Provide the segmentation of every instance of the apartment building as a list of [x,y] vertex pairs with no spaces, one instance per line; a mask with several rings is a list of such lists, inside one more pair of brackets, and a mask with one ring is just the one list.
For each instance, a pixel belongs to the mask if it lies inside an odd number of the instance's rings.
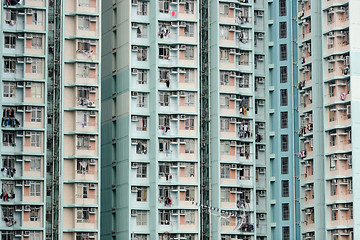
[[0,144],[1,162],[1,179],[2,190],[0,231],[1,239],[15,240],[19,239],[98,239],[99,227],[99,193],[100,117],[99,113],[100,105],[99,63],[100,55],[100,1],[94,0],[63,1],[27,0],[5,0],[1,2],[0,75],[0,86],[2,95],[0,99],[2,119],[1,130],[2,139]]
[[199,12],[199,2],[195,0],[182,2],[162,0],[158,1],[123,0],[121,1],[103,1],[103,41],[109,44],[102,45],[102,83],[104,87],[102,95],[102,150],[103,154],[102,175],[102,239],[199,239],[200,225],[200,209],[192,202],[199,201],[199,64]]
[[357,31],[358,18],[355,10],[360,8],[357,1],[325,0],[321,1],[299,1],[298,23],[299,34],[298,38],[299,50],[299,67],[300,129],[299,133],[300,141],[300,149],[299,156],[301,163],[300,169],[301,195],[301,229],[302,239],[332,239],[340,240],[356,239],[360,237],[357,217],[359,208],[356,204],[359,192],[353,191],[353,184],[358,178],[357,167],[353,162],[353,152],[355,163],[356,144],[358,140],[351,131],[357,132],[357,118],[356,109],[358,98],[351,93],[357,86],[356,80],[358,74],[355,67],[358,60]]

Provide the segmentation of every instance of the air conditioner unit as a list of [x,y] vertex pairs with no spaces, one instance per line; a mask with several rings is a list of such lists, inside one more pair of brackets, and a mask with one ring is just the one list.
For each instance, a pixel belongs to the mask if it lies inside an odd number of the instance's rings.
[[90,18],[90,22],[96,22],[97,20],[96,16],[91,16]]
[[24,211],[30,211],[30,205],[25,205],[24,207]]
[[230,3],[230,8],[235,8],[235,3]]
[[132,46],[132,51],[138,51],[138,46]]
[[329,32],[329,37],[333,37],[334,33],[335,32]]
[[184,50],[186,49],[186,45],[181,45],[180,44],[179,49]]
[[236,146],[236,141],[231,141],[230,144],[232,146]]
[[258,78],[258,83],[259,83],[263,84],[265,80],[263,79],[265,78]]
[[183,97],[185,96],[185,91],[179,91],[179,95]]
[[95,159],[90,159],[89,161],[89,165],[95,165],[96,163]]
[[33,14],[33,10],[31,9],[26,9],[26,14],[29,15]]
[[32,58],[31,57],[27,57],[26,60],[27,63],[31,63],[32,62]]
[[26,82],[26,83],[25,87],[28,88],[30,88],[32,86],[32,82]]
[[94,70],[96,70],[96,64],[92,63],[92,65],[91,63],[89,69]]
[[24,112],[24,106],[20,106],[16,108],[16,111],[19,112]]
[[88,236],[89,239],[95,239],[95,233],[94,232],[90,232]]
[[89,184],[89,189],[91,190],[95,190],[96,189],[96,185],[92,183],[93,184]]
[[180,115],[180,120],[185,120],[186,119],[186,115]]
[[132,91],[131,93],[131,97],[137,97],[138,96],[138,92]]
[[183,209],[180,210],[180,215],[185,215],[186,213],[187,212]]
[[184,27],[186,26],[186,22],[182,21],[180,21],[179,24],[179,26]]
[[96,87],[91,87],[89,92],[92,93],[96,93]]
[[24,58],[17,58],[17,63],[24,63]]
[[236,99],[236,95],[232,95],[231,94],[230,99]]
[[22,211],[23,209],[22,205],[16,205],[15,207],[15,211]]
[[266,219],[266,214],[262,214],[264,213],[260,214],[259,215],[259,219],[264,220]]
[[17,131],[16,136],[19,137],[23,137],[24,136],[24,132],[22,131]]
[[137,74],[138,70],[136,68],[132,68],[131,70],[131,74]]
[[131,192],[136,193],[138,192],[138,188],[136,187],[131,187]]
[[96,213],[96,209],[94,208],[90,208],[89,210],[89,214],[95,214]]
[[30,106],[26,106],[25,109],[26,112],[31,112],[32,111],[32,107]]
[[234,169],[238,168],[237,167],[237,165],[235,164],[231,164],[231,168]]
[[96,111],[90,111],[90,112],[89,116],[92,117],[96,117]]
[[264,12],[262,11],[258,11],[257,14],[257,16],[262,17],[264,14]]
[[171,215],[178,215],[178,210],[172,210],[171,213]]
[[259,192],[259,196],[264,197],[266,196],[266,191],[263,190]]
[[30,137],[31,136],[31,132],[29,131],[25,131],[25,137]]
[[90,40],[90,45],[95,46],[96,46],[96,40]]
[[232,123],[236,123],[236,118],[231,118],[230,121]]
[[258,124],[259,129],[260,128],[264,128],[265,127],[265,123],[261,122]]
[[132,23],[132,28],[137,28],[138,26],[138,24],[136,23]]
[[137,116],[132,116],[131,119],[131,121],[138,121],[138,120]]
[[24,237],[29,237],[30,235],[30,231],[24,231],[23,234]]
[[[15,237],[22,237],[22,231],[15,231]],[[15,210],[16,210],[16,209],[15,208]]]
[[259,168],[259,172],[260,174],[264,174],[265,172],[265,168]]
[[93,101],[89,101],[87,106],[90,108],[95,108],[95,102]]
[[135,210],[131,210],[131,215],[132,217],[136,217],[137,213],[137,211]]

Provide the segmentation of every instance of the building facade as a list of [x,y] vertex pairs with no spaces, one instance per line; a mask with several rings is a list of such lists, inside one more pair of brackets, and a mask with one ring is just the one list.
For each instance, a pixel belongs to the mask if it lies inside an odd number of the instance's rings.
[[0,99],[2,119],[1,130],[2,139],[0,148],[1,158],[1,181],[2,187],[0,235],[2,239],[98,239],[100,216],[99,168],[100,140],[99,136],[100,124],[100,78],[100,1],[94,0],[64,1],[24,0],[3,0],[0,9],[1,23],[0,74],[2,95]]

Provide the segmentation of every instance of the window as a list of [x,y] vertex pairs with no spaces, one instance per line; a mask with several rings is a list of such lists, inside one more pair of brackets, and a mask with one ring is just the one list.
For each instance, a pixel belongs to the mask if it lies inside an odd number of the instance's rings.
[[222,40],[229,40],[229,34],[230,28],[229,26],[221,25],[219,31],[221,41]]
[[142,108],[147,108],[148,98],[148,94],[146,93],[138,93],[137,100],[137,107]]
[[40,219],[40,207],[38,206],[31,206],[30,209],[30,221],[39,221]]
[[336,107],[330,107],[329,112],[329,122],[335,121],[336,111]]
[[187,22],[184,30],[185,37],[194,37],[194,23]]
[[42,59],[34,58],[33,57],[31,64],[32,73],[34,73],[38,74],[42,73]]
[[336,180],[332,180],[330,186],[330,192],[331,196],[335,196],[337,193],[337,184]]
[[194,130],[195,121],[195,117],[194,116],[186,115],[185,124],[185,130]]
[[334,97],[335,93],[335,89],[336,85],[333,81],[333,83],[329,83],[328,87],[329,85],[329,97]]
[[87,126],[89,125],[89,121],[90,113],[89,111],[79,111],[75,112],[77,113],[77,122],[76,120],[77,125],[79,125],[83,127]]
[[193,107],[195,103],[195,93],[193,92],[185,92],[185,106]]
[[241,53],[240,51],[239,64],[240,65],[244,65],[248,66],[249,65],[249,61],[250,57],[249,52],[246,52],[242,51]]
[[82,174],[84,175],[89,173],[89,160],[87,159],[78,159],[77,162],[77,174]]
[[41,133],[39,132],[32,131],[30,137],[30,146],[33,147],[40,147],[41,143]]
[[330,49],[334,47],[334,37],[330,36],[328,36],[328,45],[327,43],[328,49]]
[[30,196],[41,196],[41,182],[39,181],[30,181]]
[[77,76],[84,78],[88,78],[89,76],[90,65],[89,64],[79,63],[77,65]]
[[333,23],[334,15],[334,14],[328,11],[327,16],[327,24],[329,25]]
[[336,144],[336,130],[332,131],[329,132],[330,138],[330,146],[335,146]]
[[337,205],[332,205],[331,208],[331,220],[333,221],[337,220],[337,210],[338,210],[336,206]]
[[84,53],[88,53],[90,50],[90,40],[84,39],[80,39],[79,41],[78,39],[77,46],[77,51]]
[[288,102],[287,89],[281,89],[280,92],[281,90],[280,95],[281,93],[280,98],[281,96],[280,102],[281,106],[287,106],[288,104]]
[[147,178],[147,165],[142,163],[137,163],[136,176],[138,178]]
[[220,177],[223,178],[229,179],[230,177],[230,165],[228,164],[221,164],[220,169]]
[[288,203],[284,203],[283,205],[282,203],[282,220],[284,221],[288,221],[289,219],[290,212],[289,208],[289,204]]
[[285,44],[280,44],[280,61],[286,61],[287,59],[287,45]]
[[5,34],[4,37],[4,47],[6,48],[15,49],[16,45],[16,40],[17,36],[14,34]]
[[85,223],[89,222],[90,217],[89,208],[77,208],[77,223]]
[[230,153],[230,142],[228,141],[221,141],[220,144],[220,154],[223,155],[229,155]]
[[193,83],[195,78],[195,73],[194,69],[185,69],[185,73],[184,80],[185,83]]
[[195,149],[195,140],[193,139],[187,139],[183,140],[185,141],[185,153],[188,153],[193,154]]
[[195,211],[191,210],[186,210],[185,213],[185,225],[191,225],[195,224]]
[[17,11],[15,10],[11,10],[5,9],[5,23],[8,24],[12,25],[16,24],[17,16]]
[[137,53],[137,61],[147,61],[147,48],[145,47],[136,47],[138,48]]
[[229,49],[220,49],[220,60],[224,61],[228,61],[229,59]]
[[148,240],[148,235],[144,234],[133,234],[132,232],[132,236],[131,240]]
[[136,200],[139,202],[146,202],[147,200],[147,187],[137,187],[137,196]]
[[143,85],[143,84],[147,84],[147,70],[142,70],[138,69],[137,72],[137,83]]
[[335,63],[331,61],[328,61],[328,73],[330,73],[334,72],[334,67]]
[[281,135],[281,151],[283,152],[288,151],[288,135]]
[[159,102],[160,106],[169,106],[169,98],[170,94],[167,92],[159,92]]
[[195,199],[195,187],[185,187],[185,201],[194,201]]
[[3,166],[3,168],[11,168],[9,169],[15,168],[15,157],[13,156],[3,156],[2,160]]
[[185,168],[184,178],[185,177],[194,177],[195,175],[195,163],[182,163],[182,166],[186,167]]
[[30,158],[31,162],[30,163],[30,171],[36,172],[40,172],[41,170],[41,157],[33,156],[31,157]]
[[138,24],[137,33],[137,37],[140,38],[147,38],[148,36],[148,26],[145,24]]
[[170,225],[170,210],[159,210],[159,221],[160,225]]
[[194,60],[194,56],[195,48],[194,46],[186,45],[185,52],[185,60]]
[[15,133],[11,132],[3,132],[3,146],[8,146],[12,147],[15,146]]
[[287,15],[286,10],[286,0],[279,0],[279,16],[285,16]]
[[35,83],[35,82],[31,84],[31,97],[34,98],[41,98],[42,96],[42,83]]
[[42,35],[40,34],[32,34],[32,38],[31,40],[32,44],[32,48],[35,49],[42,49]]
[[170,55],[170,50],[169,46],[159,46],[159,59],[169,59]]
[[147,117],[137,116],[136,130],[139,131],[147,131]]
[[77,149],[80,150],[89,150],[90,136],[84,135],[78,135],[77,138]]
[[193,14],[194,12],[194,0],[187,0],[185,3],[185,13],[188,14]]
[[[12,231],[1,231],[1,240],[14,240],[14,233],[16,232]],[[36,239],[32,239],[30,240],[34,240]]]
[[33,10],[32,19],[32,24],[37,25],[42,25],[43,23],[43,11],[39,10]]
[[281,127],[282,129],[287,128],[288,128],[288,112],[281,112]]
[[281,66],[280,69],[280,83],[286,83],[287,81],[287,66]]
[[162,13],[169,13],[169,0],[159,0],[159,12]]
[[159,68],[159,81],[162,82],[168,82],[170,79],[170,69],[164,68]]
[[289,171],[288,167],[289,161],[288,162],[288,157],[282,157],[281,160],[281,174],[288,174],[288,169]]
[[4,58],[4,72],[7,73],[15,73],[16,69],[16,59],[14,58]]
[[147,16],[147,14],[148,2],[142,1],[138,1],[137,11],[137,15],[143,16]]
[[15,98],[16,83],[14,82],[3,82],[3,97],[6,98]]
[[286,38],[287,36],[287,22],[280,22],[279,25],[279,37],[282,38]]
[[282,236],[283,234],[282,239],[283,240],[290,240],[290,227],[286,226],[284,227],[282,227]]
[[229,105],[230,99],[229,95],[220,95],[220,108],[223,109],[229,109]]
[[40,235],[40,231],[30,231],[29,234],[29,240],[36,240],[41,239]]
[[159,151],[162,152],[169,152],[170,148],[170,141],[166,139],[159,139]]
[[229,4],[221,3],[219,5],[219,10],[220,16],[224,17],[228,17],[229,15]]
[[81,7],[90,7],[90,0],[78,0],[78,5]]
[[230,188],[221,188],[221,197],[220,195],[221,199],[221,202],[230,202]]
[[220,131],[223,132],[229,132],[230,123],[230,119],[228,118],[220,118]]
[[88,198],[89,192],[89,185],[87,184],[83,184],[79,183],[81,184],[77,184],[77,195],[76,193],[77,198]]
[[88,16],[78,16],[78,29],[81,30],[89,30],[90,28],[90,17]]
[[224,71],[220,71],[220,85],[229,85],[229,73]]
[[283,180],[281,181],[282,185],[282,197],[289,197],[289,181],[287,180]]

